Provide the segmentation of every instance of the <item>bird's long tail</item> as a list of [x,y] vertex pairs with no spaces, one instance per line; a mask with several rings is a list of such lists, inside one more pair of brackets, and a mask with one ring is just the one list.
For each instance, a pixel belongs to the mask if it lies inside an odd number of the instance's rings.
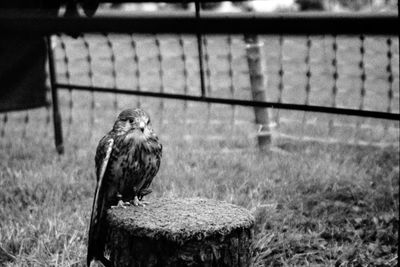
[[105,222],[106,212],[106,200],[103,193],[98,191],[96,187],[96,191],[92,211],[88,239],[87,264],[88,267],[93,260],[98,260],[102,262],[106,267],[112,265],[107,265],[108,260],[104,256],[105,243],[106,241],[107,227]]

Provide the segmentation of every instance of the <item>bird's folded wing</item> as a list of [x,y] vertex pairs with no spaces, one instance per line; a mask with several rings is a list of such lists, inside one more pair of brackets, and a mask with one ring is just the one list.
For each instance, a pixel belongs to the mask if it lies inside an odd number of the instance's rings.
[[97,229],[99,225],[99,220],[101,216],[103,199],[101,199],[105,197],[99,192],[103,191],[104,181],[104,177],[113,147],[114,142],[115,141],[111,138],[101,140],[96,154],[97,183],[94,198],[91,217],[89,232],[88,251],[88,265],[90,264],[90,260],[97,255],[92,255],[95,253],[96,239]]

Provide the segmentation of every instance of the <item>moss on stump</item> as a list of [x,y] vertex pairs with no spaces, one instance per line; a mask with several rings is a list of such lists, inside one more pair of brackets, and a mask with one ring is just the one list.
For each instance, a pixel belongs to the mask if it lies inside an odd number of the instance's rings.
[[251,254],[250,247],[254,219],[246,209],[224,202],[197,198],[175,199],[162,198],[153,201],[145,207],[111,208],[108,213],[109,232],[107,246],[111,253],[111,260],[115,266],[239,266],[249,266]]

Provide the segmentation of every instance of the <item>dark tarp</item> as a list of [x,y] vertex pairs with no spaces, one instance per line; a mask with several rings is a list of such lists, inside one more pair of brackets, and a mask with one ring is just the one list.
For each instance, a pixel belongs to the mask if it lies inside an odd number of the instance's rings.
[[[44,37],[36,36],[5,36],[3,33],[0,37],[0,112],[33,108],[45,106],[47,104],[46,99],[46,78],[45,67],[47,55],[46,54],[46,45]],[[56,15],[61,2],[61,0],[14,0],[10,1],[0,0],[0,12],[6,14],[11,10],[15,12],[17,10],[27,10],[31,12],[45,12]]]
[[0,40],[0,112],[33,108],[45,106],[47,104],[46,95],[46,75],[45,71],[46,57],[46,45],[43,37],[14,37],[2,36]]

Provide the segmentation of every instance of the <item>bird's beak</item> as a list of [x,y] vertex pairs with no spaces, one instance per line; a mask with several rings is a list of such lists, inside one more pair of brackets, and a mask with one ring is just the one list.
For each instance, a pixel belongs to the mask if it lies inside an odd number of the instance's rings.
[[139,124],[139,127],[143,133],[145,126],[145,124],[142,120]]

